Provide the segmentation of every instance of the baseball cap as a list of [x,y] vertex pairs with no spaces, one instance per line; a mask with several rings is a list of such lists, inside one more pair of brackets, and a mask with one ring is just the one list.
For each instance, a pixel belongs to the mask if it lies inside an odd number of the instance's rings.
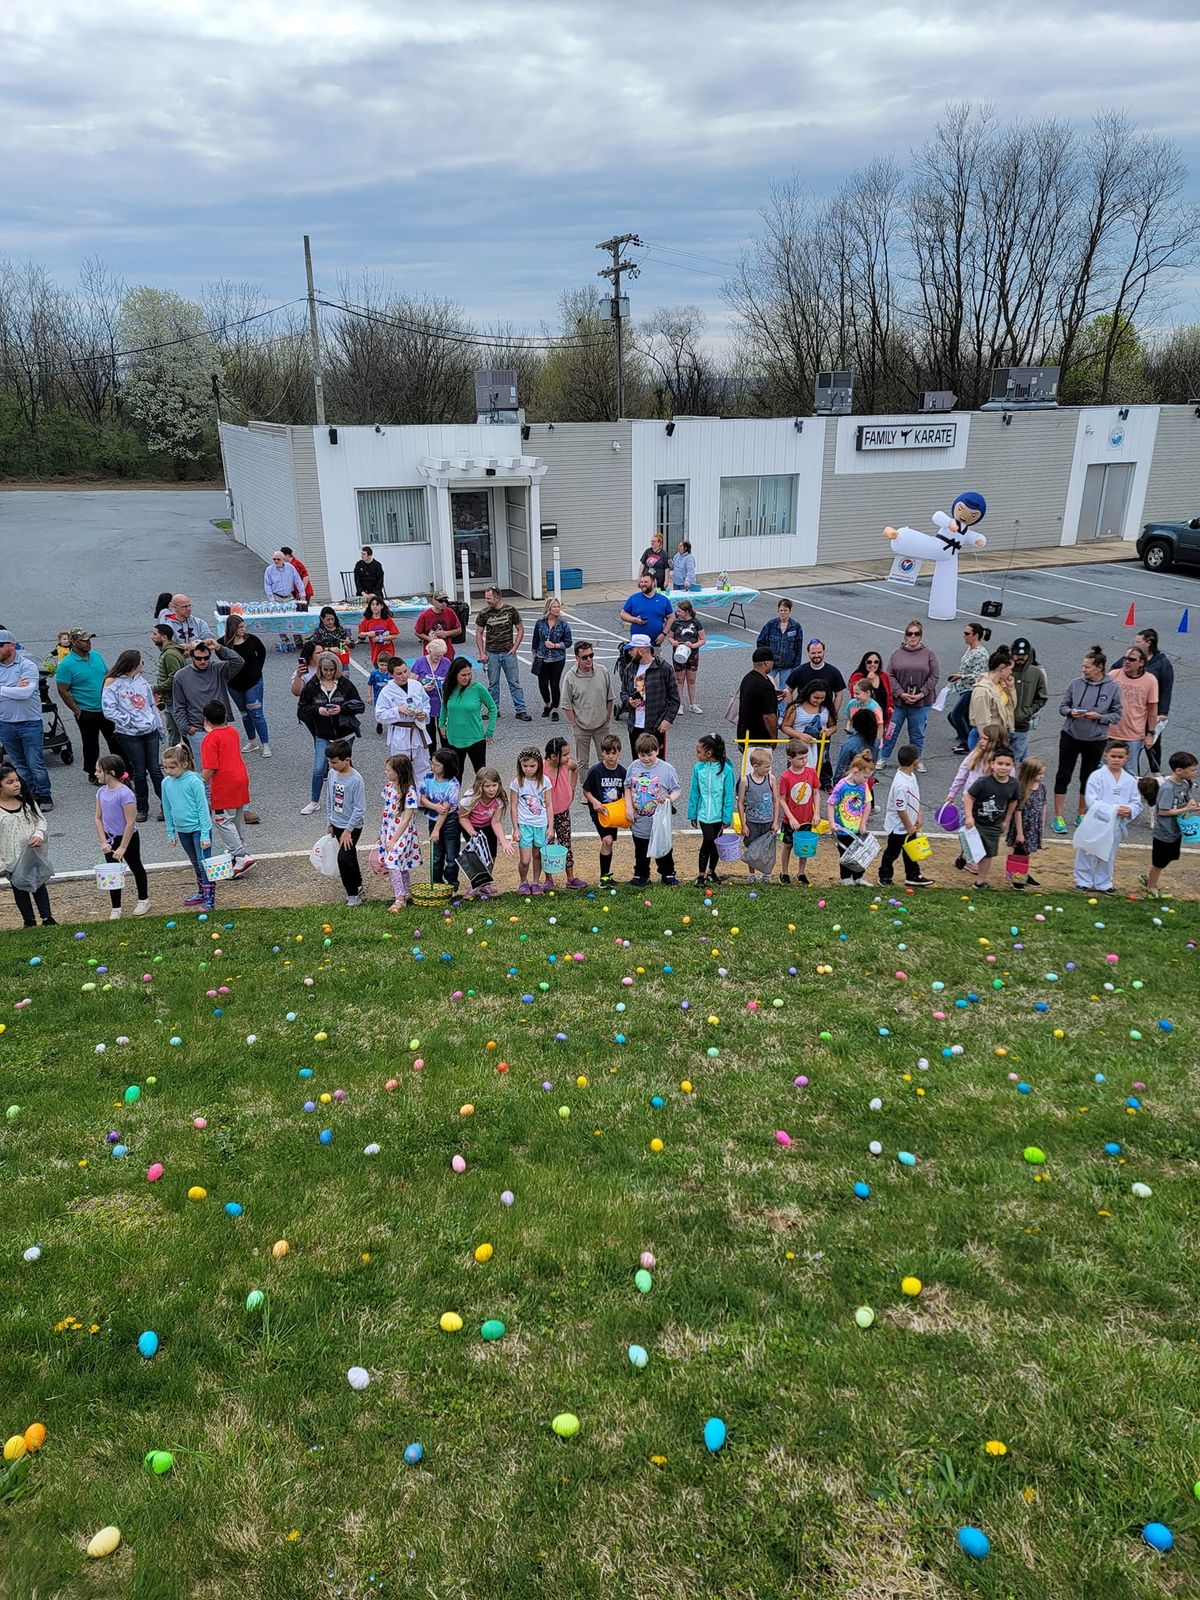
[[0,645],[7,644],[15,644],[17,641],[15,636],[11,631],[0,629]]
[[1011,648],[1014,654],[1028,654],[1031,648],[1029,640],[1024,638],[1018,638],[1014,640]]
[[90,640],[96,636],[87,628],[79,627],[69,629],[69,641],[73,642],[77,640]]
[[448,601],[448,593],[443,589],[435,589],[433,593],[433,599],[440,602],[445,603]]
[[652,648],[652,640],[646,633],[637,633],[630,636],[629,644],[631,648]]

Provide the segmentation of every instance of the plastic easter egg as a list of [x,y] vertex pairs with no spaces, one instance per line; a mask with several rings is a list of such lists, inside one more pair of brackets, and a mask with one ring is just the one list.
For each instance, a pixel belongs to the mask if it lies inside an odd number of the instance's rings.
[[502,1339],[506,1332],[506,1326],[501,1320],[493,1318],[484,1322],[480,1329],[481,1336],[485,1341],[492,1342]]
[[874,1324],[875,1314],[870,1306],[863,1305],[857,1308],[854,1314],[856,1325],[864,1330],[869,1328]]
[[1030,1164],[1041,1164],[1045,1162],[1046,1158],[1044,1153],[1039,1147],[1030,1145],[1023,1150],[1023,1156],[1025,1161]]
[[15,1462],[25,1457],[28,1449],[23,1435],[15,1434],[7,1439],[3,1448],[3,1459],[8,1462]]
[[640,1266],[645,1269],[652,1270],[656,1265],[656,1259],[652,1252],[647,1250],[642,1252],[640,1258]]
[[654,1153],[661,1153],[664,1148],[664,1142],[659,1138],[655,1137],[650,1141],[649,1148]]
[[557,1415],[553,1418],[551,1425],[553,1432],[562,1439],[569,1439],[578,1433],[580,1426],[579,1418],[573,1413],[564,1412]]
[[1150,1198],[1153,1192],[1150,1186],[1142,1182],[1134,1182],[1131,1186],[1131,1193],[1138,1198]]
[[512,1191],[506,1190],[502,1192],[500,1197],[501,1203],[507,1207],[513,1205],[515,1197]]
[[153,1449],[147,1452],[143,1462],[144,1468],[157,1476],[161,1476],[170,1471],[174,1464],[174,1455],[169,1451]]
[[42,1247],[36,1244],[25,1249],[23,1253],[23,1260],[28,1263],[32,1263],[37,1261],[41,1258],[42,1252]]
[[374,1157],[379,1155],[381,1147],[377,1142],[372,1142],[364,1147],[363,1152],[364,1156],[369,1157]]
[[868,1146],[869,1153],[873,1156],[879,1157],[882,1154],[883,1146],[878,1140],[871,1140]]
[[207,1126],[207,1121],[205,1117],[198,1116],[193,1119],[193,1127],[202,1132]]
[[362,1366],[353,1366],[347,1370],[346,1378],[351,1388],[356,1391],[364,1390],[369,1386],[370,1380],[369,1372]]
[[264,1302],[265,1298],[264,1292],[260,1289],[251,1289],[246,1298],[245,1305],[247,1312],[253,1312],[261,1308]]
[[921,1280],[914,1276],[907,1276],[902,1279],[901,1286],[902,1293],[909,1296],[916,1296],[920,1294],[923,1286]]
[[202,1201],[207,1198],[207,1192],[204,1187],[197,1185],[192,1185],[187,1192],[187,1199],[194,1201]]
[[643,1294],[650,1292],[653,1284],[653,1280],[650,1271],[640,1267],[635,1273],[634,1280],[636,1288]]
[[118,1527],[110,1525],[98,1531],[91,1539],[86,1548],[86,1555],[92,1559],[101,1559],[113,1553],[121,1543],[121,1533]]
[[853,1191],[856,1197],[862,1199],[867,1199],[870,1195],[870,1190],[868,1185],[862,1181],[856,1181],[853,1187]]
[[444,1312],[439,1320],[439,1327],[443,1332],[452,1333],[460,1331],[463,1325],[463,1319],[459,1314],[452,1312]]
[[287,1256],[290,1250],[289,1242],[284,1238],[275,1242],[272,1247],[272,1255],[275,1260],[282,1260]]
[[137,1101],[140,1097],[141,1091],[139,1085],[130,1085],[124,1092],[124,1100],[126,1104],[131,1104]]
[[326,1146],[331,1144],[333,1140],[333,1135],[331,1130],[327,1128],[320,1130],[318,1137],[321,1144]]
[[1143,1529],[1143,1539],[1154,1550],[1165,1553],[1171,1550],[1174,1544],[1173,1534],[1164,1524],[1157,1522],[1150,1522]]
[[149,1360],[155,1356],[159,1348],[159,1339],[157,1334],[153,1331],[148,1330],[140,1334],[137,1343],[138,1350],[144,1359]]
[[681,1081],[680,1085],[681,1093],[690,1094],[693,1092],[693,1083],[689,1080],[686,1079]]
[[478,1245],[474,1251],[474,1258],[477,1262],[482,1264],[488,1262],[493,1256],[493,1246],[489,1243],[484,1242]]
[[45,1444],[47,1437],[47,1428],[40,1422],[34,1422],[27,1427],[23,1436],[26,1448],[29,1453],[36,1453]]
[[629,1362],[635,1369],[642,1370],[648,1365],[648,1353],[641,1345],[631,1344],[627,1352]]
[[407,1465],[417,1465],[422,1461],[424,1454],[423,1445],[418,1442],[414,1442],[405,1447],[403,1458]]
[[724,1447],[727,1437],[727,1430],[725,1422],[717,1417],[710,1417],[705,1423],[703,1433],[704,1443],[710,1453],[717,1453]]
[[456,1173],[460,1174],[466,1171],[466,1162],[464,1157],[460,1154],[455,1154],[451,1162],[452,1170]]
[[971,1526],[964,1526],[957,1531],[957,1542],[964,1553],[972,1559],[981,1560],[990,1554],[990,1543],[982,1530]]
[[790,1136],[785,1130],[776,1130],[774,1135],[776,1142],[782,1146],[787,1147],[791,1145],[792,1141]]
[[225,1203],[224,1209],[226,1214],[233,1218],[241,1216],[244,1209],[242,1205],[235,1201],[229,1201]]
[[898,1151],[897,1156],[899,1163],[908,1167],[914,1167],[917,1163],[917,1159],[915,1155],[906,1151]]
[[161,1162],[154,1162],[147,1168],[146,1175],[147,1181],[153,1183],[159,1181],[163,1176],[165,1169]]

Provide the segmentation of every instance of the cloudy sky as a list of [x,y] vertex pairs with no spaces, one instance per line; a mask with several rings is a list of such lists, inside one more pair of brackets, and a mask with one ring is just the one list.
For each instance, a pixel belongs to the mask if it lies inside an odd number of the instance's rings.
[[[461,0],[455,5],[372,0],[7,0],[0,9],[0,251],[39,259],[68,280],[83,256],[96,252],[126,277],[190,292],[219,276],[255,282],[282,300],[304,291],[300,234],[312,234],[319,287],[332,293],[340,273],[376,269],[413,292],[449,293],[473,316],[531,326],[552,315],[559,289],[595,280],[598,239],[635,230],[646,243],[633,311],[694,299],[720,321],[720,278],[751,235],[770,180],[797,172],[818,191],[831,190],[855,165],[884,150],[905,157],[950,98],[990,99],[1011,116],[1065,115],[1084,122],[1099,108],[1117,106],[1179,141],[1191,168],[1190,195],[1200,199],[1199,0],[1007,0],[1003,7],[911,0],[687,0]],[[1200,318],[1191,289],[1181,314]]]

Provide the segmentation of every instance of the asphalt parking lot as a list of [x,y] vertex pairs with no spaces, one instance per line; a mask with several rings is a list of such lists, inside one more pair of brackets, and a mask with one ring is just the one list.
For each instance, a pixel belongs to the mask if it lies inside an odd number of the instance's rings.
[[[209,619],[218,599],[260,596],[263,563],[211,525],[226,509],[221,492],[181,491],[16,491],[0,494],[0,620],[39,661],[50,649],[60,627],[85,624],[97,634],[95,645],[110,664],[124,647],[144,648],[150,670],[155,653],[149,639],[153,602],[161,589],[183,590]],[[1052,697],[1031,746],[1053,769],[1058,735],[1057,699],[1090,644],[1099,643],[1112,661],[1131,634],[1124,621],[1132,602],[1138,626],[1155,626],[1176,669],[1175,705],[1165,740],[1167,749],[1200,747],[1195,633],[1177,633],[1184,606],[1194,605],[1194,626],[1200,632],[1200,577],[1177,572],[1153,575],[1131,562],[980,574],[964,561],[958,622],[926,623],[926,636],[946,673],[956,668],[962,650],[961,621],[978,617],[984,599],[1002,599],[1003,615],[991,623],[994,644],[1027,635],[1048,673]],[[788,594],[807,638],[817,635],[846,677],[869,647],[887,656],[899,646],[906,618],[924,615],[926,593],[875,581],[764,591],[746,611],[748,629],[730,621],[722,609],[701,613],[708,635],[696,689],[704,715],[681,714],[667,749],[687,787],[697,734],[708,729],[730,735],[723,710],[746,669],[757,630],[773,616],[779,595]],[[312,742],[297,718],[288,685],[295,656],[275,653],[267,639],[266,710],[272,733],[272,759],[249,756],[253,802],[263,821],[249,833],[256,854],[308,850],[320,829],[298,811],[307,798]],[[56,804],[50,846],[59,871],[86,870],[95,864],[94,795],[79,765],[77,734],[74,766],[50,765]],[[527,649],[522,652],[522,676],[534,724],[515,723],[505,687],[493,756],[506,780],[514,773],[518,749],[534,740],[543,744],[556,727],[540,717]],[[562,597],[576,639],[591,638],[608,666],[626,634],[613,603],[574,605],[569,591]],[[957,766],[950,727],[937,714],[930,719],[922,792],[927,804],[940,802]],[[384,744],[366,718],[359,762],[373,797],[381,780]],[[149,863],[173,860],[161,822],[143,824],[144,854]],[[522,604],[528,638],[541,606]],[[400,619],[402,642],[415,645],[409,619]],[[355,669],[365,677],[366,651],[355,651]],[[594,871],[588,850],[582,861],[586,876]]]

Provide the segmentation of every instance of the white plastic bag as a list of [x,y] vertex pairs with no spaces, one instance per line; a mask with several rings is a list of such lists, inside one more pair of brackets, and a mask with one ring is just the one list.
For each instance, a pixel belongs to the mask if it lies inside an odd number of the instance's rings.
[[1118,839],[1119,822],[1115,807],[1106,802],[1095,802],[1081,820],[1074,834],[1073,845],[1076,849],[1105,861],[1111,855]]
[[981,835],[976,827],[964,825],[958,829],[957,836],[961,855],[969,866],[975,866],[985,858],[986,852]]
[[317,840],[309,853],[310,864],[321,874],[332,877],[337,875],[337,862],[338,846],[335,838],[327,833]]
[[657,860],[671,852],[672,846],[671,806],[669,800],[664,799],[655,812],[652,820],[649,851],[650,856]]

